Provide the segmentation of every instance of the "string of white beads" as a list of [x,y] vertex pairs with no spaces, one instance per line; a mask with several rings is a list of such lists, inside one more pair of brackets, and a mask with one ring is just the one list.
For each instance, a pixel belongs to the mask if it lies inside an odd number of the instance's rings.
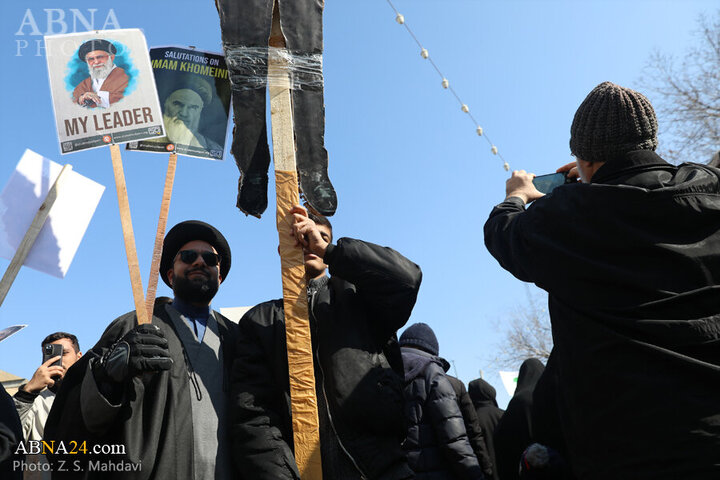
[[[417,44],[421,49],[420,54],[423,59],[430,59],[429,61],[442,78],[441,84],[444,89],[449,89],[450,87],[449,81],[438,68],[434,61],[429,58],[429,52],[426,48],[425,49],[407,24],[405,26],[405,18],[395,7],[390,0],[387,1],[396,13],[395,21],[400,25],[404,25]],[[461,101],[454,89],[450,89],[453,94],[460,104],[462,112],[466,113],[475,124],[476,120],[470,112],[469,106]],[[491,146],[491,151],[493,155],[499,155],[498,149],[486,135],[485,139]],[[484,132],[482,127],[476,124],[476,132],[478,136],[483,136]],[[510,171],[510,165],[500,155],[500,159],[503,160],[503,167],[506,171]]]

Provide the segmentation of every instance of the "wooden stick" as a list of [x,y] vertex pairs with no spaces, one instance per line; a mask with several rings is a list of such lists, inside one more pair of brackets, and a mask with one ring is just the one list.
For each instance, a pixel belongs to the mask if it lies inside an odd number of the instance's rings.
[[[322,480],[322,467],[312,345],[309,320],[303,250],[291,235],[292,218],[287,215],[292,206],[299,204],[298,180],[296,170],[295,149],[290,82],[290,74],[286,60],[276,55],[271,47],[268,57],[268,80],[270,99],[274,166],[275,170],[277,203],[276,218],[280,243],[279,248],[281,259],[283,295],[289,375],[295,458],[302,480]],[[277,0],[274,7],[270,46],[284,48],[285,43],[280,26]]]
[[158,281],[159,267],[162,254],[163,243],[167,222],[177,162],[177,153],[170,154],[163,193],[160,213],[152,258],[148,287],[145,301],[148,315],[151,318],[153,314],[154,304]]
[[0,304],[1,306],[21,267],[25,261],[45,222],[58,195],[64,175],[67,175],[72,169],[72,165],[66,164],[62,169],[38,210],[32,222],[18,247],[14,256],[5,273],[0,281]]
[[138,324],[143,324],[150,323],[150,319],[145,308],[144,295],[140,273],[132,224],[125,180],[120,150],[118,144],[111,144],[110,148],[117,193],[121,221],[134,301]]

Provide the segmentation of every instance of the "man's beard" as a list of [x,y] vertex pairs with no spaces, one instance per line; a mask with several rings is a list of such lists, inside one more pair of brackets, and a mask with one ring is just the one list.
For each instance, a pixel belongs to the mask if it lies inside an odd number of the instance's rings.
[[182,120],[176,117],[171,117],[164,113],[163,117],[166,135],[171,142],[176,144],[201,147],[201,146],[193,132],[197,130],[197,122],[193,125],[188,125]]
[[186,271],[184,276],[176,276],[173,281],[173,291],[176,297],[188,303],[196,303],[209,304],[212,299],[218,291],[219,285],[218,279],[209,274],[205,278],[196,276],[192,279],[188,279],[188,274],[199,269]]
[[88,66],[91,78],[95,80],[99,80],[104,79],[109,75],[114,65],[113,61],[109,57],[107,62],[102,66],[93,67],[89,65]]

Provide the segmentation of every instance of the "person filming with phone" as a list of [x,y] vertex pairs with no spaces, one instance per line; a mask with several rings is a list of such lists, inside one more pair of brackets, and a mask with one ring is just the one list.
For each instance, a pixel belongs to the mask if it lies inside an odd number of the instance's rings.
[[[56,332],[49,335],[41,342],[42,354],[42,363],[27,383],[20,386],[13,398],[21,423],[24,441],[39,441],[44,440],[44,431],[46,422],[56,398],[56,395],[68,369],[80,359],[82,355],[76,335],[64,332]],[[40,454],[28,453],[25,458],[28,463],[40,465],[48,463],[45,455]],[[26,472],[25,478],[42,479],[51,479],[50,473],[39,467],[37,472]]]
[[658,124],[652,105],[643,94],[606,81],[594,88],[580,105],[571,126],[570,149],[577,160],[558,169],[581,181],[559,186],[546,196],[533,185],[533,175],[517,170],[506,183],[506,199],[493,209],[484,227],[485,245],[501,266],[522,281],[532,282],[548,292],[554,348],[543,376],[553,380],[551,392],[561,444],[576,479],[697,479],[720,478],[720,169],[698,163],[669,164],[656,153]]
[[21,420],[25,440],[43,440],[45,422],[52,406],[59,387],[67,371],[82,355],[76,336],[65,332],[56,332],[46,337],[41,343],[43,354],[43,362],[26,384],[21,385],[14,397],[15,404]]

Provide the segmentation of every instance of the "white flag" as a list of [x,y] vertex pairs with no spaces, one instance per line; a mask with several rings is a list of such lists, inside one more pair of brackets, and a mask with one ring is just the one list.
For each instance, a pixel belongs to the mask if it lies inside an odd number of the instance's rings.
[[514,394],[517,384],[519,372],[517,371],[499,371],[499,372],[503,385],[511,398]]

